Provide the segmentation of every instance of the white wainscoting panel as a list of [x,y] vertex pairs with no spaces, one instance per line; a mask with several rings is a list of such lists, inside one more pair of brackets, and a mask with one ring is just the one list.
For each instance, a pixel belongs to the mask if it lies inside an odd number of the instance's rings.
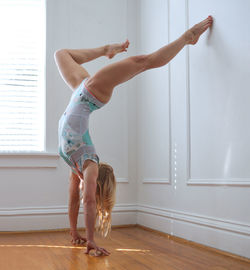
[[[249,14],[250,2],[242,0],[238,1],[216,0],[207,1],[187,0],[187,29],[210,14],[214,17],[214,23],[212,28],[202,35],[198,43],[194,46],[187,47],[187,105],[188,129],[187,133],[188,153],[188,178],[187,183],[191,184],[218,185],[250,185],[250,146],[249,142],[250,132],[249,120],[250,108],[250,94],[249,90],[250,80],[250,36],[246,34],[250,26]],[[230,19],[236,16],[237,20]]]
[[[171,183],[171,106],[170,102],[171,98],[170,87],[170,70],[168,65],[157,69],[152,69],[142,74],[137,78],[138,94],[138,125],[139,151],[138,155],[142,170],[142,182],[145,183]],[[139,1],[138,32],[138,42],[139,54],[151,53],[166,45],[169,41],[169,1],[161,0],[153,3],[149,0]]]

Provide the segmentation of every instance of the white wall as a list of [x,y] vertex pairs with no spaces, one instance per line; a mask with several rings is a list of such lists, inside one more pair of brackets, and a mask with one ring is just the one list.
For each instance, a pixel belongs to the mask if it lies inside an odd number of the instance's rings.
[[[71,1],[63,0],[47,1],[47,40],[46,63],[46,128],[46,144],[48,153],[57,153],[57,135],[58,121],[68,102],[72,92],[65,84],[61,78],[54,63],[53,55],[54,51],[60,48],[88,48],[100,46],[113,42],[122,42],[128,37],[132,43],[128,55],[135,53],[135,33],[133,29],[135,24],[135,10],[133,1],[115,0],[104,1],[100,0],[89,1],[75,0]],[[67,214],[69,167],[62,158],[58,158],[57,154],[49,154],[41,156],[1,156],[0,175],[0,231],[42,229],[65,228],[69,226]],[[91,115],[90,132],[101,160],[108,162],[113,166],[118,181],[117,190],[117,199],[113,217],[113,224],[133,224],[136,220],[135,206],[136,202],[136,172],[133,166],[128,167],[136,162],[135,147],[135,108],[133,94],[135,81],[131,80],[128,84],[120,85],[114,93],[112,101],[101,110],[95,112]],[[84,65],[91,75],[105,65],[124,58],[127,54],[122,54],[111,60],[103,57]],[[80,226],[83,226],[83,216],[81,215],[79,221]]]
[[[190,26],[210,14],[215,17],[213,28],[202,37],[197,45],[183,49],[170,65],[144,73],[117,88],[110,103],[100,111],[96,111],[91,117],[90,131],[101,160],[110,162],[114,167],[118,180],[117,201],[113,216],[113,224],[126,224],[137,223],[197,242],[248,257],[250,257],[250,223],[249,200],[250,196],[249,179],[249,129],[247,123],[249,93],[248,88],[250,78],[248,65],[250,58],[248,27],[250,23],[247,14],[249,2],[243,0],[239,1],[151,0],[104,0],[85,1],[79,0],[47,0],[47,139],[46,144],[48,153],[57,153],[57,122],[70,97],[71,93],[60,77],[54,63],[53,52],[61,47],[94,47],[111,42],[119,42],[128,37],[131,43],[128,55],[149,53],[177,38]],[[68,183],[69,168],[61,158],[46,155],[42,157],[1,157],[0,180],[0,230],[20,230],[62,228],[68,227],[67,211]],[[85,65],[90,74],[108,63],[124,58],[123,54],[110,61],[103,57]],[[15,168],[8,167],[15,163]],[[27,167],[18,168],[20,164]]]
[[[138,18],[138,51],[150,52],[162,45],[177,38],[189,27],[211,14],[215,18],[213,28],[201,37],[200,41],[197,45],[187,47],[173,60],[169,66],[142,74],[138,79],[138,134],[138,212],[137,223],[197,242],[248,257],[250,257],[250,213],[249,209],[250,185],[249,157],[250,153],[248,118],[250,94],[249,95],[250,74],[249,70],[250,54],[250,38],[247,34],[250,24],[248,13],[250,9],[249,1],[214,1],[182,0],[156,1],[144,0],[138,2],[138,9],[142,12]],[[165,183],[161,183],[157,178],[168,179]],[[144,179],[152,179],[151,184],[147,183]]]

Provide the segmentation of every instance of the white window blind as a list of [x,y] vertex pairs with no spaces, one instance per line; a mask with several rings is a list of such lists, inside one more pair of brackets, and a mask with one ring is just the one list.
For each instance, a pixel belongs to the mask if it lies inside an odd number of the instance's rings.
[[45,49],[45,0],[0,0],[0,79],[0,152],[17,152],[44,151],[45,147]]

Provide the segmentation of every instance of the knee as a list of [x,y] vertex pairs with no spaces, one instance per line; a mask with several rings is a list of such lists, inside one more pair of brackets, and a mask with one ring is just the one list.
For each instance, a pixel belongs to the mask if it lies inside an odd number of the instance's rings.
[[57,61],[62,58],[65,57],[66,52],[67,53],[66,49],[60,49],[54,52],[54,59]]
[[149,67],[149,55],[148,55],[144,54],[146,55],[141,55],[133,56],[132,59],[136,64],[140,66],[142,71],[144,71],[148,69]]
[[83,192],[83,202],[88,204],[94,204],[96,201],[96,186],[94,183],[93,185],[89,185],[86,187],[85,188],[85,192]]

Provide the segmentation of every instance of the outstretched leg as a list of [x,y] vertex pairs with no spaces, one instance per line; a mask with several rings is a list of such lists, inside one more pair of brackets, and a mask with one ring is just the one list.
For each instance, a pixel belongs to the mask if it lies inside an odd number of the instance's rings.
[[196,44],[201,34],[205,32],[212,24],[212,17],[210,16],[198,24],[197,24],[187,31],[179,38],[171,43],[148,55],[142,55],[130,57],[121,61],[111,64],[98,71],[93,77],[90,77],[86,84],[87,87],[95,93],[97,97],[101,97],[103,102],[107,102],[111,97],[114,87],[132,78],[136,75],[140,73],[149,69],[156,68],[166,65],[171,59],[175,57],[180,50],[187,44]]

